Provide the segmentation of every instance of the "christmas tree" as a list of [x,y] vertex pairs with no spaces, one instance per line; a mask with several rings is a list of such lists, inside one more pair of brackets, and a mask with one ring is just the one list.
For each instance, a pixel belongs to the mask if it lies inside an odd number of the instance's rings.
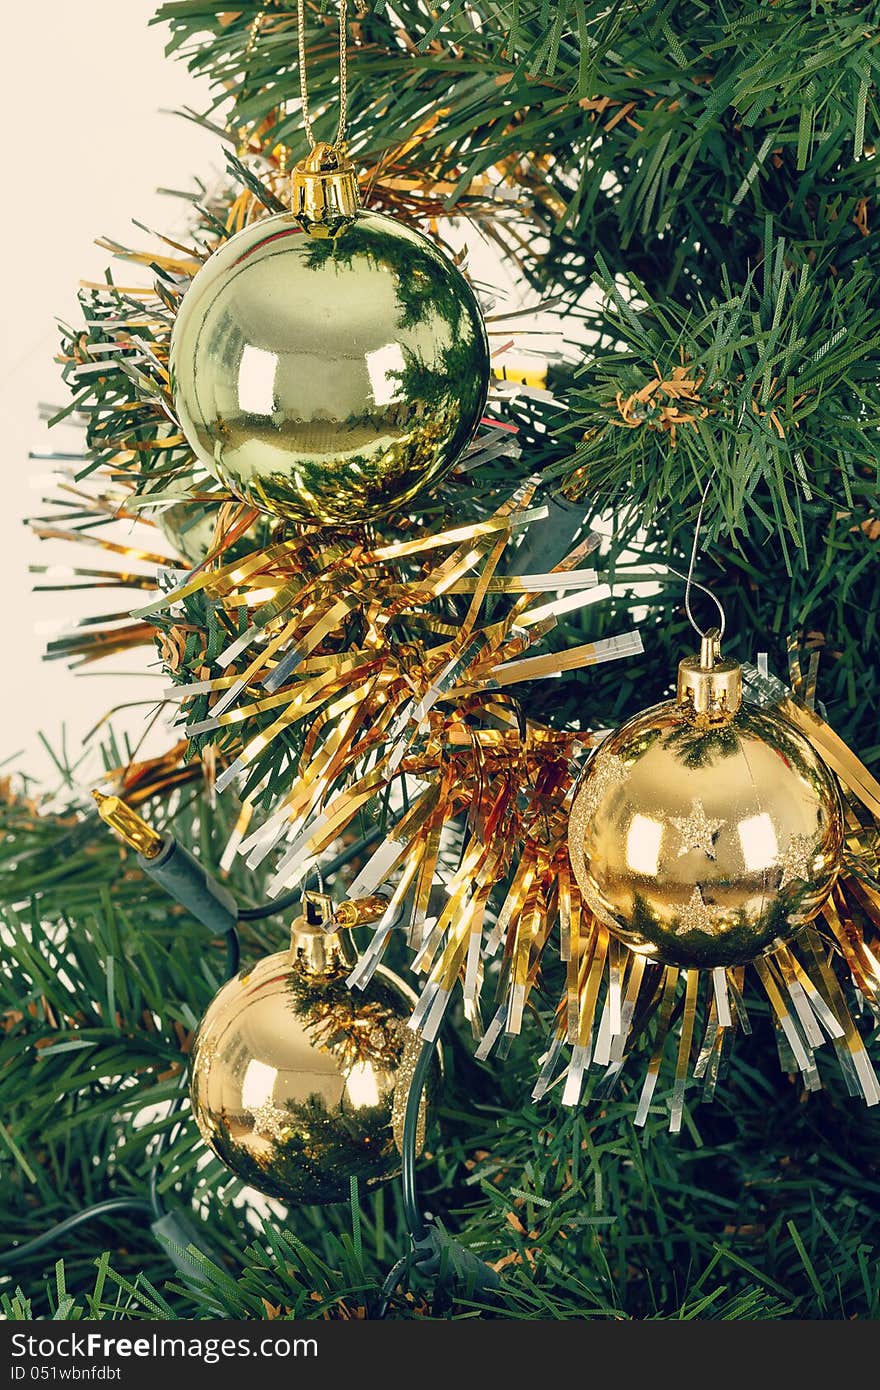
[[[103,777],[46,798],[13,774],[3,785],[2,824],[2,1308],[9,1318],[872,1318],[880,1313],[877,1020],[880,1015],[876,661],[880,348],[874,147],[878,124],[875,7],[776,2],[589,5],[582,0],[361,3],[340,29],[335,5],[268,0],[231,10],[210,0],[166,0],[169,54],[210,79],[217,103],[199,115],[228,152],[225,181],[193,191],[189,237],[115,245],[105,287],[82,292],[82,319],[64,330],[61,358],[84,454],[34,527],[76,548],[79,580],[123,591],[108,613],[54,640],[47,655],[81,664],[146,646],[165,672],[158,753],[108,732]],[[588,821],[627,759],[601,752],[602,735],[674,691],[675,671],[719,606],[725,645],[764,720],[781,708],[797,727],[778,752],[788,769],[819,751],[828,807],[842,793],[833,885],[771,956],[642,956],[646,907],[629,940],[593,917],[567,827],[584,766]],[[182,407],[189,357],[171,341],[187,291],[207,260],[239,232],[263,246],[266,219],[286,215],[291,172],[313,144],[336,191],[352,161],[367,209],[427,235],[439,252],[397,230],[362,252],[371,274],[394,260],[403,329],[414,336],[377,368],[385,395],[346,421],[360,470],[382,428],[398,441],[372,510],[339,474],[296,476],[281,502],[226,462],[266,405],[221,413],[203,457]],[[352,924],[360,958],[344,991],[324,958],[296,984],[315,1048],[334,1058],[367,1030],[392,1080],[364,1101],[380,1062],[348,1057],[345,1124],[311,1101],[306,1115],[252,1097],[246,1126],[204,1099],[198,1128],[185,1089],[196,1029],[225,979],[286,948],[292,917],[319,942],[325,926]],[[493,378],[482,410],[479,335],[461,329],[469,246],[481,242],[515,275],[524,307],[514,312],[481,283]],[[311,274],[357,275],[353,215],[297,237]],[[430,1078],[427,1125],[407,1101],[417,1034],[442,1045],[444,1078]],[[721,821],[695,798],[674,863],[702,854],[716,872]],[[416,987],[415,1028],[395,1033],[374,993],[387,965]],[[697,887],[679,936],[707,935],[714,901]],[[796,834],[773,893],[815,872]],[[559,324],[566,348],[547,359],[536,317]],[[423,1142],[416,1181],[383,1181]],[[705,738],[682,753],[696,776],[708,757]],[[708,634],[699,671],[719,659]],[[395,482],[424,466],[423,488]],[[199,1077],[214,1064],[200,1040]],[[726,757],[724,724],[710,756]]]

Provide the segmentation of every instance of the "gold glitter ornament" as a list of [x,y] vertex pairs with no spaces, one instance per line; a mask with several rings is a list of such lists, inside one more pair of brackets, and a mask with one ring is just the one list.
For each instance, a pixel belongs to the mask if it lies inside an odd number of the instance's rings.
[[[322,1204],[349,1199],[351,1177],[357,1177],[362,1193],[371,1190],[399,1172],[403,1120],[409,1084],[422,1041],[406,1026],[416,996],[393,973],[381,968],[365,991],[352,993],[346,982],[352,964],[344,933],[317,925],[310,909],[321,895],[305,895],[312,921],[303,916],[294,923],[290,949],[265,958],[224,985],[210,1005],[198,1029],[192,1053],[190,1089],[193,1112],[203,1139],[223,1163],[248,1185],[291,1204]],[[440,1065],[435,1061],[422,1106],[416,1147],[423,1147],[428,1108],[437,1091]]]
[[476,296],[458,270],[424,235],[387,216],[359,208],[353,166],[331,146],[319,145],[294,173],[293,211],[266,217],[243,229],[221,246],[197,273],[180,306],[170,342],[170,377],[176,412],[187,441],[206,468],[236,495],[267,513],[295,522],[328,525],[358,524],[386,516],[445,475],[471,439],[484,410],[489,380],[488,342]]
[[677,698],[635,716],[607,739],[586,769],[573,801],[568,836],[572,869],[588,907],[611,933],[647,959],[664,965],[712,968],[746,963],[790,937],[818,914],[830,897],[840,867],[843,841],[843,812],[836,781],[804,735],[780,713],[741,701],[740,667],[719,657],[717,635],[708,635],[699,657],[681,663]]

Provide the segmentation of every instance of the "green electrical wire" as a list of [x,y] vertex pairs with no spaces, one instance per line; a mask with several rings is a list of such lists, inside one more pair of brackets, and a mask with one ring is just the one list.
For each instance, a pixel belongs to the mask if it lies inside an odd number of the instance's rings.
[[404,1212],[407,1227],[414,1242],[422,1240],[426,1233],[426,1224],[419,1205],[416,1172],[416,1156],[418,1125],[423,1093],[434,1052],[434,1043],[423,1042],[413,1074],[408,1094],[404,1118],[402,1146],[402,1171],[401,1175]]
[[140,1199],[119,1197],[104,1200],[65,1219],[35,1238],[0,1255],[0,1271],[6,1270],[26,1260],[32,1255],[89,1222],[114,1212],[129,1211],[152,1215],[152,1208],[149,1202]]

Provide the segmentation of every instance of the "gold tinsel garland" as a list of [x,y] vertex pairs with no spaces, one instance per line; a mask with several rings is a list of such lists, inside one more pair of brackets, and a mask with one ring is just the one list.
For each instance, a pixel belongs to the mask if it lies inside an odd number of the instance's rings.
[[[297,724],[309,728],[295,780],[266,821],[254,829],[250,825],[257,788],[246,798],[235,847],[256,868],[283,838],[287,842],[269,888],[275,894],[303,882],[324,853],[364,809],[377,806],[403,778],[425,783],[383,847],[379,883],[405,857],[407,884],[421,874],[413,915],[413,932],[424,920],[442,830],[468,805],[471,823],[486,834],[486,856],[473,864],[486,896],[506,877],[512,854],[532,837],[527,829],[533,818],[546,825],[541,853],[545,875],[564,841],[563,819],[546,838],[571,783],[571,755],[579,739],[524,720],[507,687],[638,652],[642,648],[637,633],[543,655],[528,655],[555,626],[558,613],[588,596],[596,571],[578,567],[598,539],[591,535],[550,574],[505,576],[501,564],[514,534],[543,517],[531,482],[487,518],[432,535],[378,545],[326,533],[302,535],[215,570],[205,570],[138,612],[145,619],[200,592],[232,620],[244,610],[248,618],[228,626],[239,634],[215,660],[233,673],[175,687],[166,693],[184,705],[207,696],[210,712],[185,726],[188,737],[202,737],[269,713],[272,722],[249,739],[217,779],[220,792],[248,770],[285,731]],[[452,594],[467,598],[465,617],[455,623],[441,601]],[[357,619],[356,646],[345,639],[346,624]],[[398,886],[394,907],[407,890]]]
[[[184,707],[194,696],[208,696],[210,714],[187,729],[188,736],[234,726],[267,709],[275,721],[227,763],[218,780],[222,791],[284,727],[307,721],[309,732],[294,783],[266,823],[252,829],[253,805],[247,800],[226,857],[240,849],[256,866],[287,836],[272,886],[275,893],[305,879],[332,844],[403,781],[417,791],[348,891],[367,896],[398,875],[387,911],[351,979],[366,984],[406,900],[414,967],[426,980],[412,1026],[435,1037],[457,982],[462,981],[466,1006],[483,1057],[517,1033],[540,976],[541,959],[557,925],[567,983],[534,1096],[548,1092],[566,1044],[573,1052],[561,1081],[563,1102],[577,1104],[589,1066],[602,1069],[593,1094],[607,1095],[629,1059],[650,1039],[651,1052],[635,1120],[644,1124],[659,1079],[666,1043],[681,1005],[670,1122],[680,1128],[687,1076],[700,1078],[709,1097],[723,1071],[735,1030],[751,1031],[743,996],[750,965],[707,972],[652,966],[614,940],[584,907],[570,870],[566,840],[575,766],[594,738],[556,731],[526,719],[506,687],[638,649],[635,636],[546,656],[526,655],[555,622],[560,590],[587,592],[597,576],[578,567],[596,541],[584,541],[551,575],[509,578],[500,572],[505,551],[518,529],[541,520],[531,483],[492,516],[462,528],[374,547],[335,535],[308,532],[218,567],[217,559],[253,517],[240,505],[220,509],[214,558],[141,612],[141,623],[194,592],[205,593],[235,631],[247,622],[224,656],[244,669],[167,692]],[[774,1015],[782,1066],[817,1088],[816,1049],[830,1039],[851,1092],[871,1104],[880,1099],[880,1087],[835,971],[843,964],[862,1003],[880,1018],[880,966],[873,940],[880,917],[878,866],[880,786],[815,710],[815,665],[805,677],[791,648],[792,690],[750,669],[751,697],[776,706],[805,733],[841,781],[847,800],[848,845],[838,884],[818,923],[752,964]],[[147,796],[170,790],[185,775],[182,740],[146,779]],[[480,1004],[486,962],[500,955],[494,1006],[485,1027]],[[470,595],[468,618],[453,628],[439,601],[447,594]],[[330,649],[351,613],[364,620],[358,648]],[[452,832],[463,839],[458,866],[450,875],[442,865],[441,842]],[[123,796],[141,799],[142,768],[131,768],[115,779]],[[487,598],[501,595],[510,605],[504,617],[488,623],[481,616]],[[394,643],[395,621],[423,627],[424,639]],[[432,915],[432,892],[442,879],[447,902]]]

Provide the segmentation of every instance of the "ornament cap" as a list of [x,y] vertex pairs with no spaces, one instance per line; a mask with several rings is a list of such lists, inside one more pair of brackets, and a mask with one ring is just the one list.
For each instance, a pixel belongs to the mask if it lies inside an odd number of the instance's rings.
[[291,212],[310,235],[326,238],[337,235],[355,216],[360,206],[360,198],[355,167],[340,148],[323,142],[315,145],[309,155],[294,167],[291,183]]
[[307,890],[302,897],[301,912],[291,924],[290,961],[300,966],[307,974],[321,975],[343,968],[352,954],[347,932],[341,934],[335,922],[332,900],[327,894]]
[[714,627],[702,636],[700,654],[686,658],[679,663],[677,687],[677,702],[688,718],[699,723],[725,723],[736,713],[742,703],[742,671],[738,662],[720,658],[720,632]]
[[335,907],[330,896],[326,893],[307,890],[302,894],[301,913],[291,924],[291,960],[296,961],[309,973],[322,974],[334,968],[353,965],[358,957],[350,936],[350,928],[379,920],[388,906],[388,899],[378,895],[366,898],[345,900]]

